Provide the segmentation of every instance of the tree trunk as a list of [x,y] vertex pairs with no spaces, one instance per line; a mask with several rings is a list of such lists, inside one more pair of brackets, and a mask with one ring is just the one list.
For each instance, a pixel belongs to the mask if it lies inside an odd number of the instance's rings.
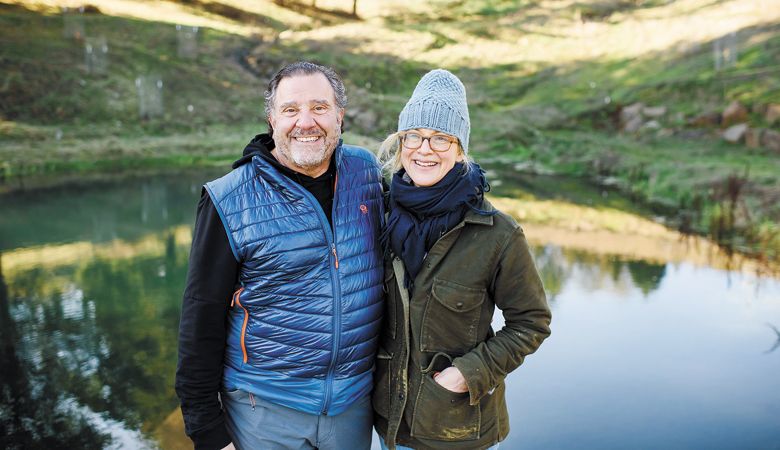
[[359,0],[353,0],[353,4],[352,15],[356,17],[357,17],[357,1]]

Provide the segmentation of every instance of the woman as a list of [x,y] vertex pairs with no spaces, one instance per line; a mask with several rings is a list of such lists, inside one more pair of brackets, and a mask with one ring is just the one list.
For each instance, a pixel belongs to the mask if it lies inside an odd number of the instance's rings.
[[[449,71],[438,69],[424,75],[400,115],[398,130],[382,144],[381,154],[392,172],[387,223],[383,238],[388,257],[385,262],[386,309],[374,381],[375,425],[386,449],[493,449],[508,435],[509,427],[503,379],[550,334],[550,314],[542,285],[529,252],[522,230],[512,218],[494,209],[482,195],[488,187],[482,169],[468,157],[470,123],[463,83]],[[506,325],[495,334],[490,326],[495,306],[502,310]]]

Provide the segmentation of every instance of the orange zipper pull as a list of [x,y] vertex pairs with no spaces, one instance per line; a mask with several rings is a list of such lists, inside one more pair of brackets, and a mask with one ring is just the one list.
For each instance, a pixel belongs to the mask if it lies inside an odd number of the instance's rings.
[[334,256],[335,260],[335,268],[338,269],[339,267],[339,263],[337,254],[335,244],[332,244],[332,252]]
[[242,287],[235,291],[234,294],[233,294],[230,306],[232,308],[234,305],[238,296],[240,295],[244,288]]

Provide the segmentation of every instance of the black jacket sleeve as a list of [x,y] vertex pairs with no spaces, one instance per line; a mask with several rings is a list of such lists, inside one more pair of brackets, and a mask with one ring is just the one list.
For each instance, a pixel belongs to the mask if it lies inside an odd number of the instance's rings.
[[196,449],[220,449],[232,442],[225,426],[223,413],[218,398],[221,385],[226,337],[226,318],[233,291],[236,285],[239,265],[232,253],[225,229],[209,196],[204,189],[198,207],[185,290],[183,298],[179,335],[179,348],[175,387],[177,394],[180,399],[186,434],[193,440]]

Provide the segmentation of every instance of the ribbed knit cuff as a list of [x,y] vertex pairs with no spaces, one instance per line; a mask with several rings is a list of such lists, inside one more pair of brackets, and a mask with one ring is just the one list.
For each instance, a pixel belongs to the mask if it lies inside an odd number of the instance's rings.
[[222,423],[210,429],[201,431],[195,436],[191,436],[194,443],[195,450],[219,450],[225,447],[232,442],[232,439],[228,433],[224,421]]

